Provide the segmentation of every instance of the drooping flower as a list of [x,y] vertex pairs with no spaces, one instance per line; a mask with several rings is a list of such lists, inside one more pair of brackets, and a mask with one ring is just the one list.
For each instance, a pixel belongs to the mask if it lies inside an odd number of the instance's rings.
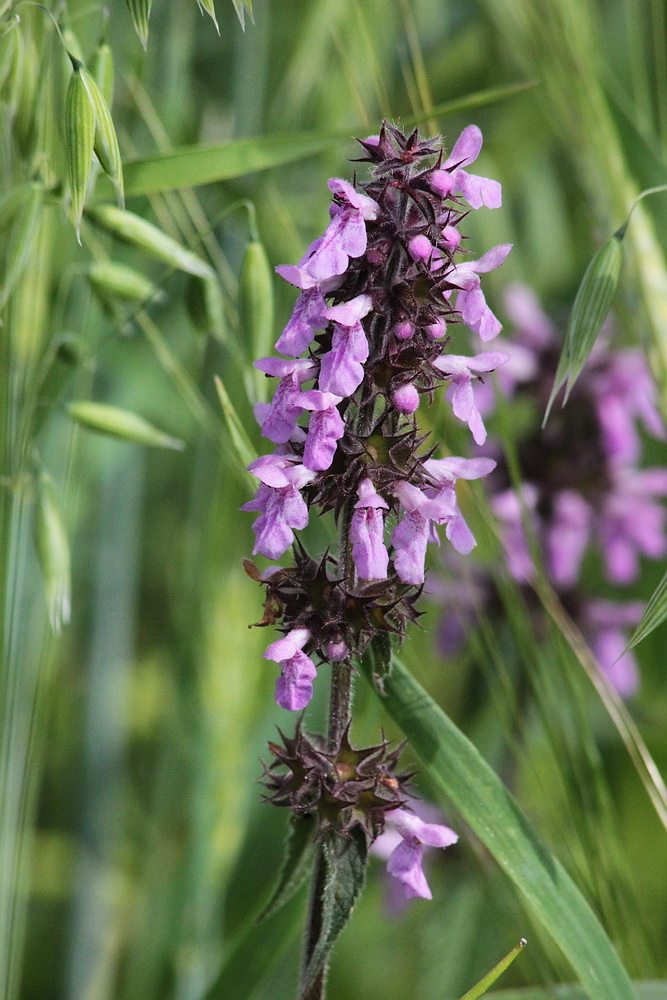
[[306,707],[312,698],[313,690],[312,680],[316,675],[316,669],[311,659],[302,650],[311,637],[309,629],[292,629],[284,638],[272,642],[264,654],[264,657],[279,663],[281,668],[281,674],[276,683],[276,701],[281,707],[291,711],[299,711]]
[[448,354],[442,356],[433,363],[436,368],[449,378],[451,388],[447,394],[451,399],[454,414],[461,420],[467,423],[477,444],[482,445],[486,439],[486,432],[481,415],[475,405],[472,383],[482,373],[494,371],[509,360],[509,353],[497,352],[484,352],[474,357],[465,357]]
[[388,553],[384,543],[384,518],[382,511],[388,509],[389,505],[377,492],[371,480],[365,479],[359,484],[358,493],[359,499],[355,505],[350,527],[350,539],[352,543],[352,555],[360,578],[366,580],[387,578]]
[[458,842],[458,835],[452,830],[444,825],[425,822],[408,809],[398,808],[387,814],[386,822],[400,834],[401,840],[390,855],[387,865],[387,872],[401,882],[406,897],[431,899],[432,895],[422,869],[422,860],[425,847],[434,847],[445,848]]
[[502,203],[502,186],[494,180],[467,173],[463,168],[476,160],[481,150],[483,140],[481,130],[476,126],[467,126],[457,140],[450,155],[440,169],[435,170],[430,174],[429,182],[432,189],[439,195],[462,194],[474,210],[484,206],[490,208],[499,208]]

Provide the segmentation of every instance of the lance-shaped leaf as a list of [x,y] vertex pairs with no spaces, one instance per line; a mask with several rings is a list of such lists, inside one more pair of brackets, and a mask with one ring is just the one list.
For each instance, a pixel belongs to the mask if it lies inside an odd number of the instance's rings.
[[63,625],[68,623],[70,619],[71,589],[71,573],[69,544],[54,483],[50,475],[44,472],[39,476],[35,528],[35,540],[37,552],[45,583],[49,618],[54,632],[60,632]]
[[89,208],[86,213],[97,223],[119,238],[180,270],[204,278],[214,277],[213,269],[201,258],[184,247],[157,227],[131,212],[109,204],[99,204]]
[[667,619],[667,573],[666,571],[649,601],[644,612],[629,641],[624,652],[633,648]]
[[67,409],[71,417],[86,428],[118,438],[145,445],[180,450],[186,446],[184,442],[165,433],[137,414],[115,406],[91,401],[76,401],[68,405]]
[[[240,326],[242,342],[246,344],[249,363],[254,359],[264,357],[270,353],[274,337],[274,320],[273,275],[265,249],[256,234],[252,234],[243,254],[239,275],[239,288],[238,293]],[[265,401],[268,390],[267,379],[255,369],[255,388],[259,401]]]
[[567,402],[568,397],[588,358],[609,310],[618,285],[622,258],[621,241],[625,231],[624,226],[604,243],[591,260],[579,287],[566,329],[564,343],[542,426],[546,424],[553,403],[563,385],[567,383],[563,403]]
[[73,60],[74,71],[70,79],[66,98],[65,127],[68,181],[73,219],[75,224],[78,242],[81,243],[80,228],[92,166],[92,162],[95,140],[95,112],[86,86],[81,75],[81,65],[77,60]]
[[[522,895],[528,907],[561,948],[591,1000],[636,1000],[631,982],[603,928],[587,902],[561,864],[544,843],[514,799],[474,746],[395,657],[391,669],[375,689],[386,710],[401,728],[436,788],[451,801]],[[362,670],[369,680],[382,671],[376,669],[371,643],[362,661]]]
[[366,836],[360,825],[356,825],[344,836],[334,830],[329,830],[320,840],[321,865],[315,903],[318,908],[318,920],[312,921],[309,930],[311,935],[306,943],[306,960],[302,975],[301,990],[302,1000],[312,995],[311,991],[316,983],[325,976],[331,952],[337,938],[349,919],[364,886],[368,852]]
[[264,920],[282,908],[296,893],[312,870],[312,861],[315,851],[314,839],[317,831],[317,822],[315,816],[295,814],[290,819],[290,823],[282,866],[277,883],[268,903],[257,918],[257,922]]
[[40,222],[44,198],[44,192],[41,186],[32,182],[27,188],[21,187],[16,190],[21,193],[22,209],[12,228],[8,246],[4,286],[0,294],[0,310],[4,307],[26,268],[34,245]]

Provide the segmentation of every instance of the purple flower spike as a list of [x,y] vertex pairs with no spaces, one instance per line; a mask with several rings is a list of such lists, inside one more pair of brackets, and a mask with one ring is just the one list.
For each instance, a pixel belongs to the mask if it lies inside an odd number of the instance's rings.
[[303,463],[306,468],[317,471],[324,471],[331,466],[338,442],[345,432],[345,424],[336,407],[341,402],[341,398],[331,393],[318,390],[310,390],[299,395],[299,404],[305,409],[313,412],[309,425],[304,451]]
[[482,373],[490,372],[509,361],[510,355],[504,352],[485,352],[471,358],[447,354],[435,360],[434,366],[450,379],[452,387],[448,394],[451,399],[455,416],[469,425],[476,443],[480,445],[486,441],[486,431],[480,414],[475,405],[471,381]]
[[431,900],[432,895],[422,869],[423,846],[444,848],[452,845],[458,841],[458,835],[451,829],[443,825],[424,822],[407,810],[399,808],[390,812],[387,816],[387,820],[397,831],[403,839],[391,854],[387,866],[387,871],[401,882],[407,898],[420,897]]
[[359,577],[365,580],[386,578],[388,565],[388,553],[384,543],[384,518],[381,510],[388,509],[388,505],[377,492],[371,480],[363,479],[358,488],[359,500],[356,504],[350,527],[350,538],[353,543],[352,554]]
[[276,680],[275,697],[279,706],[290,711],[299,711],[306,707],[312,698],[313,690],[312,681],[316,675],[316,669],[311,659],[302,650],[312,635],[308,629],[293,629],[283,638],[272,643],[264,653],[264,657],[280,663],[282,675]]

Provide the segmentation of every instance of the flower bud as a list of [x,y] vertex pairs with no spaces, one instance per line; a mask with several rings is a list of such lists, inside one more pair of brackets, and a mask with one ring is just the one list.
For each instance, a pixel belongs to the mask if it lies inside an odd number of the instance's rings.
[[439,339],[445,335],[447,327],[445,320],[439,317],[436,321],[425,328],[426,334],[434,340]]
[[413,414],[419,405],[419,394],[414,385],[407,383],[400,386],[391,392],[391,400],[398,411],[406,415]]
[[414,327],[411,323],[404,321],[394,325],[394,334],[398,340],[409,340],[414,334]]
[[434,247],[425,235],[417,235],[410,240],[408,244],[408,251],[411,257],[416,261],[428,261],[433,253]]
[[329,662],[339,662],[345,659],[349,653],[349,649],[346,643],[342,639],[337,641],[333,641],[326,644],[325,649],[325,654]]

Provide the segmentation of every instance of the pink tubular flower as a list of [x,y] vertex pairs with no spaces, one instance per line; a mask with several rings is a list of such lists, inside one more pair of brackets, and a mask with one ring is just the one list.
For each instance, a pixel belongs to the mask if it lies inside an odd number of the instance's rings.
[[270,405],[262,424],[262,435],[277,444],[282,444],[289,441],[296,427],[297,420],[303,412],[303,407],[296,403],[301,391],[301,384],[311,378],[315,370],[314,364],[307,359],[287,361],[275,358],[266,358],[254,363],[255,367],[271,376],[280,376],[281,380],[275,391]]
[[447,521],[446,536],[457,551],[462,554],[468,554],[477,544],[464,518],[456,504],[455,483],[458,478],[472,480],[485,477],[494,469],[496,464],[494,460],[485,458],[467,459],[452,456],[441,459],[428,459],[423,463],[424,468],[440,491],[440,496],[451,500],[455,509],[455,515]]
[[349,258],[358,258],[365,252],[367,243],[365,220],[376,219],[378,212],[378,205],[373,199],[357,191],[350,183],[333,177],[328,183],[329,188],[341,203],[332,205],[332,219],[323,236],[314,241],[298,265],[319,281],[325,280],[344,273],[348,266]]
[[450,379],[451,387],[447,396],[451,398],[454,415],[469,425],[476,444],[483,444],[486,439],[486,431],[480,414],[475,404],[471,380],[479,378],[479,374],[493,371],[508,361],[511,356],[504,352],[484,352],[474,357],[466,357],[447,354],[435,360],[434,366]]
[[350,539],[353,543],[352,554],[358,574],[361,579],[385,579],[387,575],[388,561],[388,553],[384,543],[384,518],[381,510],[388,509],[388,505],[377,492],[371,480],[363,479],[358,488],[359,501],[355,505],[350,528]]
[[473,209],[479,209],[483,205],[489,208],[501,207],[502,201],[502,190],[500,182],[468,173],[462,168],[477,160],[482,146],[482,134],[478,126],[470,125],[462,132],[441,169],[437,169],[432,172],[429,179],[430,187],[440,196],[461,193]]
[[494,338],[500,331],[501,325],[487,305],[481,286],[479,275],[500,267],[512,248],[510,243],[493,248],[476,261],[467,261],[456,266],[448,275],[448,282],[458,288],[456,307],[466,324],[486,342]]
[[391,540],[395,550],[394,566],[401,582],[420,586],[424,581],[424,566],[427,544],[433,537],[433,525],[456,519],[460,515],[456,503],[454,489],[431,490],[427,493],[406,482],[398,482],[393,491],[400,501],[401,507],[405,512],[403,517],[394,529]]
[[249,470],[260,479],[261,484],[254,499],[239,508],[246,511],[259,511],[260,515],[252,525],[257,539],[252,554],[259,553],[270,559],[280,558],[295,539],[293,529],[303,530],[308,522],[308,509],[299,492],[300,488],[312,479],[314,474],[297,463],[296,456],[283,455],[263,456],[251,463]]
[[368,359],[368,341],[360,320],[369,313],[372,307],[372,301],[368,295],[359,295],[348,302],[329,308],[325,316],[334,323],[331,350],[322,357],[319,378],[319,388],[343,398],[352,395],[362,381],[364,373],[363,363]]
[[399,807],[386,815],[387,823],[399,833],[402,839],[389,857],[387,871],[401,882],[406,898],[420,897],[431,900],[432,895],[422,869],[422,859],[425,846],[445,848],[458,842],[458,835],[451,829],[443,825],[425,822],[411,812]]
[[316,471],[323,471],[331,466],[338,442],[345,432],[345,424],[336,407],[341,402],[341,398],[331,393],[318,390],[309,390],[298,397],[299,404],[306,410],[312,411],[304,450],[303,463],[306,468]]
[[276,682],[275,697],[279,706],[287,710],[298,711],[306,707],[312,698],[313,690],[312,680],[316,675],[316,669],[311,659],[303,652],[303,648],[311,637],[310,630],[303,628],[292,629],[285,637],[271,643],[264,654],[264,658],[273,660],[279,663],[281,668],[281,675]]

